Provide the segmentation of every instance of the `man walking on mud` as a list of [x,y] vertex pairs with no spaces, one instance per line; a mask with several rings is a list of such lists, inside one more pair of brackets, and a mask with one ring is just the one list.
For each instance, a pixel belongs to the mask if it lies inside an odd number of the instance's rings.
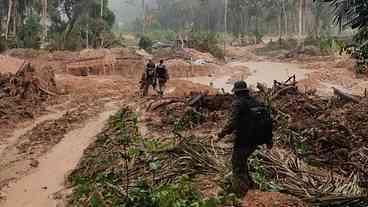
[[159,95],[163,96],[165,88],[166,83],[169,79],[169,76],[168,71],[166,65],[164,65],[164,60],[160,60],[160,64],[156,67],[157,80],[159,85],[158,92]]
[[266,107],[257,101],[254,97],[250,96],[247,84],[243,81],[237,81],[234,85],[233,91],[235,95],[235,98],[233,102],[231,115],[223,130],[218,135],[218,140],[220,140],[226,136],[234,132],[235,136],[232,157],[232,172],[231,191],[239,197],[243,197],[252,186],[253,188],[253,183],[249,174],[247,163],[250,156],[256,149],[259,145],[266,144],[269,149],[273,147],[272,134],[272,119],[270,114]]
[[147,96],[148,95],[149,87],[152,86],[155,91],[156,87],[156,77],[157,79],[156,72],[156,66],[152,60],[153,59],[149,59],[148,63],[145,65],[144,72],[142,76],[141,85],[141,89],[143,89],[143,96]]

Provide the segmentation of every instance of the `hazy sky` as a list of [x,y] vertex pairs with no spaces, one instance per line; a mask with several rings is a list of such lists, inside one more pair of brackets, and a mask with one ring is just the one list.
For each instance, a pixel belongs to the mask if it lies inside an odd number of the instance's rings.
[[[115,14],[117,19],[116,18],[116,22],[128,23],[132,21],[141,15],[142,0],[109,0],[109,5],[111,9]],[[145,0],[147,5],[147,6],[151,5],[156,1],[154,0]],[[128,1],[132,2],[134,3],[125,3]]]

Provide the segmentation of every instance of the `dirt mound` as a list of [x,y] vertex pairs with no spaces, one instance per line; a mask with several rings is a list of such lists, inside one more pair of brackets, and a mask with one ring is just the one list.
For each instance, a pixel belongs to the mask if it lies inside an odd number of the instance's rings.
[[277,133],[289,136],[286,140],[287,145],[291,146],[298,156],[308,163],[315,165],[323,166],[338,173],[343,176],[348,177],[354,174],[358,174],[360,186],[368,186],[368,171],[366,170],[368,165],[368,158],[364,152],[367,151],[368,141],[366,136],[368,124],[368,101],[364,99],[360,101],[348,103],[344,101],[323,99],[317,96],[297,92],[293,93],[278,94],[278,97],[272,100],[272,104],[275,110],[275,115],[278,125]]
[[167,68],[168,66],[169,73],[171,77],[184,77],[205,76],[209,76],[216,72],[216,71],[220,70],[220,66],[215,64],[210,63],[201,65],[191,64],[191,63],[181,59],[173,59],[166,62]]
[[123,75],[130,78],[138,78],[141,74],[136,70],[143,69],[143,58],[131,51],[125,48],[115,48],[111,49],[86,49],[80,52],[78,58],[75,60],[68,62],[66,66],[66,73],[71,74],[77,76],[100,75],[111,75],[118,74]]
[[8,126],[12,126],[19,121],[25,120],[31,118],[36,114],[43,110],[42,102],[43,102],[50,96],[56,95],[56,91],[57,91],[54,73],[50,68],[44,68],[38,71],[28,63],[24,63],[21,69],[14,74],[9,73],[5,74],[0,74],[0,118],[1,122],[0,127],[5,130]]
[[242,205],[242,207],[301,207],[308,206],[305,204],[300,200],[296,198],[289,195],[284,194],[276,192],[268,192],[250,191],[252,192],[248,192],[247,196],[246,196]]
[[112,56],[112,52],[108,49],[85,49],[79,52],[79,58],[83,59],[96,58],[103,58],[107,56]]
[[47,53],[47,51],[31,49],[18,48],[16,49],[11,49],[6,52],[6,54],[10,56],[19,58],[24,59],[30,59],[35,58],[39,56]]
[[161,59],[166,60],[175,59],[179,59],[190,60],[191,57],[189,53],[188,53],[183,50],[179,49],[167,48],[162,48],[155,51],[154,50],[153,56],[154,54],[154,59],[155,61],[159,61]]
[[55,76],[51,68],[47,67],[37,70],[28,63],[24,63],[20,69],[14,74],[0,74],[0,91],[1,97],[16,97],[18,96],[24,99],[36,99],[41,97],[45,95],[54,95],[56,91],[56,87]]
[[153,56],[154,54],[154,59],[155,61],[159,61],[161,59],[167,60],[176,59],[190,60],[194,61],[199,60],[203,60],[207,62],[208,63],[215,63],[219,61],[214,57],[214,56],[209,53],[200,52],[200,51],[190,48],[179,49],[167,48],[161,48],[161,49],[154,51]]
[[251,61],[260,59],[256,55],[252,53],[253,47],[251,46],[248,47],[228,47],[226,50],[226,56],[231,57],[235,59],[240,59],[244,61]]
[[6,56],[0,55],[0,73],[11,73],[15,74],[22,65],[23,65],[25,61],[21,59],[15,58],[10,56]]
[[217,60],[214,56],[209,53],[204,53],[194,49],[190,48],[185,48],[184,51],[194,60],[204,60],[211,63],[216,63],[217,61]]

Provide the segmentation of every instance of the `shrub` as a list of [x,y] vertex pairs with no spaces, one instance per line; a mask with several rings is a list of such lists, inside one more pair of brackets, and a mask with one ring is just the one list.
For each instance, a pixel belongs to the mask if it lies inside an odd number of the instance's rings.
[[4,52],[5,51],[7,47],[6,48],[6,44],[5,39],[4,41],[1,37],[0,39],[0,53]]
[[149,37],[152,40],[157,40],[166,42],[167,41],[175,41],[176,37],[176,33],[173,31],[169,30],[165,31],[159,30],[154,30],[146,33],[145,36]]
[[139,48],[147,50],[151,50],[153,44],[152,40],[148,37],[146,36],[142,36],[140,39],[138,44]]
[[17,37],[17,46],[20,47],[31,48],[38,49],[40,46],[40,34],[42,30],[42,28],[40,24],[40,17],[36,15],[32,15],[28,17],[27,17],[24,24]]
[[220,37],[219,36],[217,33],[197,32],[192,34],[193,42],[193,47],[198,50],[200,51],[212,53],[211,54],[218,58],[224,58],[224,51],[218,46]]

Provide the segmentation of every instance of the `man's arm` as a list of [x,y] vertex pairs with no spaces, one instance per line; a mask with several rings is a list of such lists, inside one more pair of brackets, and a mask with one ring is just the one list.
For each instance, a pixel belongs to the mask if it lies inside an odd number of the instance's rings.
[[227,135],[232,134],[235,129],[236,124],[237,120],[237,116],[239,116],[240,110],[240,103],[237,101],[235,101],[232,106],[232,108],[230,116],[227,121],[224,128],[222,130],[218,135],[219,139],[217,140],[220,140],[226,136]]
[[148,67],[146,64],[144,67],[144,78],[146,79],[148,76],[148,72],[147,74],[148,68]]

